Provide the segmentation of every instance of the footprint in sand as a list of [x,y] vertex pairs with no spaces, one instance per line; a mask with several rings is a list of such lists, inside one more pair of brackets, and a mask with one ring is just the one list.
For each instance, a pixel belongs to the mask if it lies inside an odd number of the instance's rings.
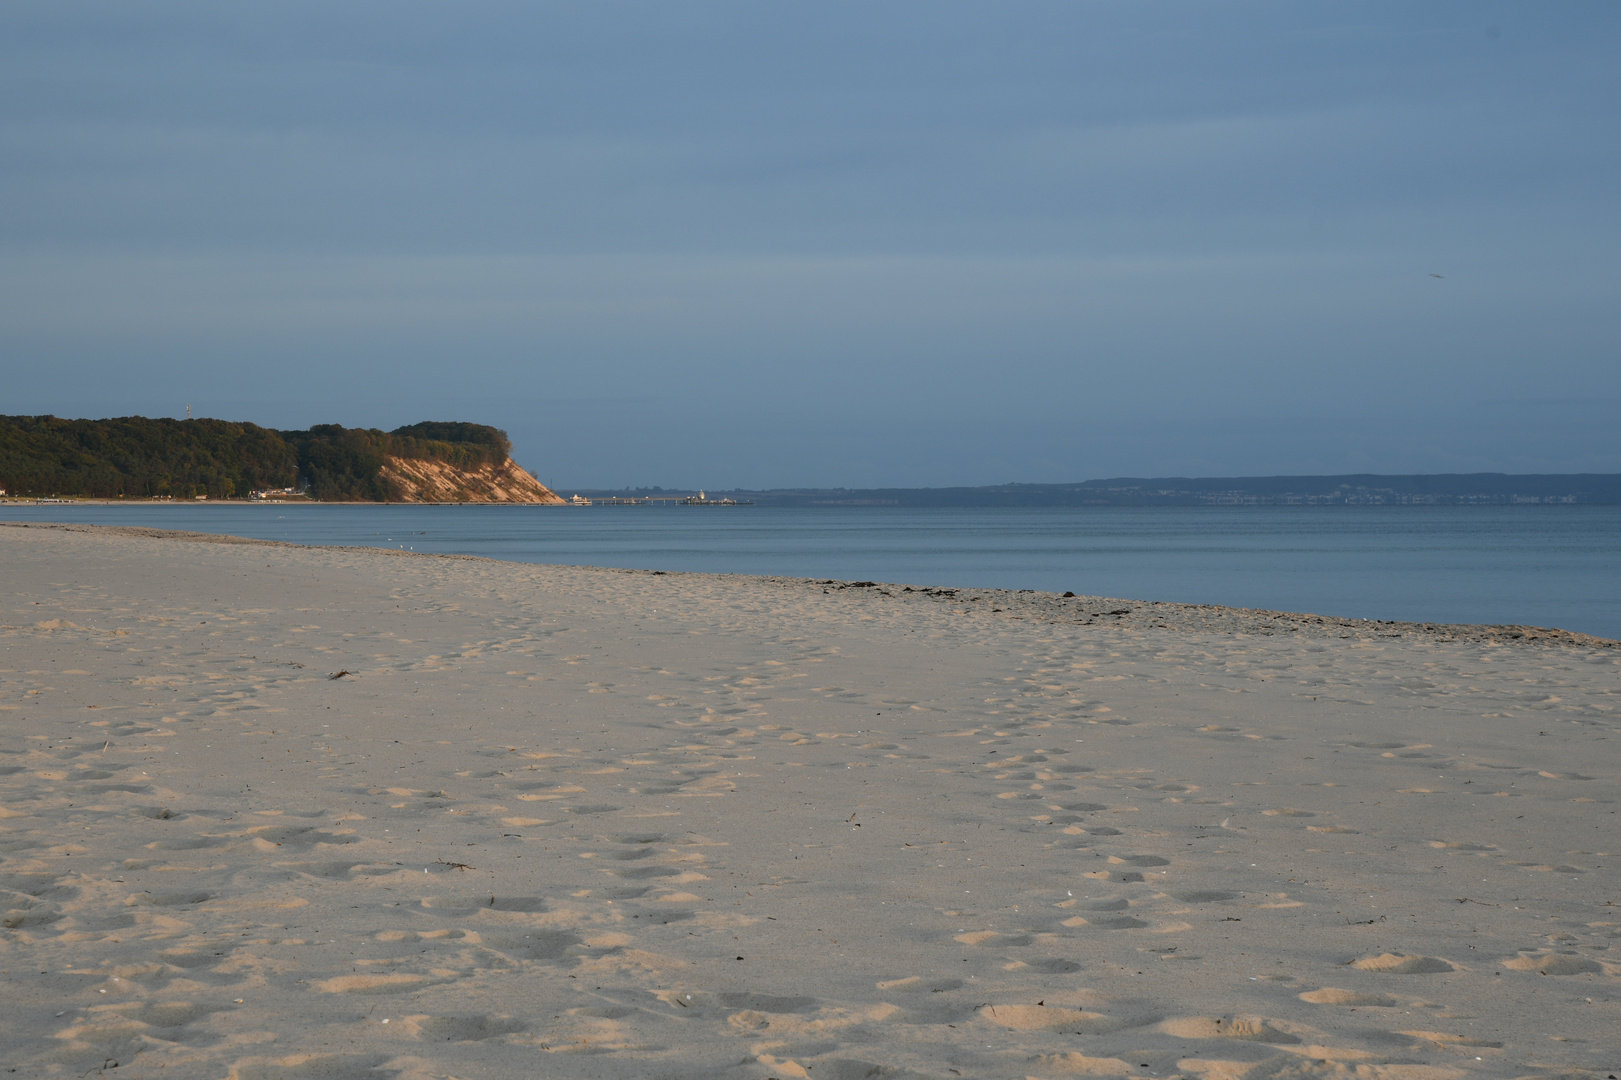
[[204,835],[152,842],[145,845],[148,850],[161,851],[188,851],[227,848],[234,844],[230,837],[208,836]]
[[1033,938],[1026,934],[1008,934],[991,931],[979,931],[955,935],[955,940],[970,945],[990,947],[1019,947],[1031,945]]
[[1033,960],[1023,964],[1023,969],[1040,974],[1054,975],[1063,974],[1071,974],[1082,970],[1083,965],[1077,961],[1061,958],[1049,958]]
[[1114,912],[1127,910],[1130,905],[1130,899],[1124,897],[1089,899],[1066,901],[1060,907],[1072,907],[1089,912]]
[[1503,1043],[1499,1041],[1471,1037],[1452,1033],[1424,1030],[1406,1030],[1397,1033],[1430,1043],[1437,1049],[1466,1052],[1479,1049],[1496,1050],[1502,1049]]
[[1092,919],[1078,915],[1063,920],[1064,926],[1090,926],[1094,929],[1142,929],[1149,925],[1141,919],[1135,919],[1128,915],[1094,915]]
[[679,867],[655,864],[648,866],[605,867],[602,872],[627,881],[646,881],[656,878],[679,878],[683,881],[704,881],[703,874],[695,874],[689,870],[683,870]]
[[183,969],[187,969],[210,966],[217,962],[218,953],[207,951],[196,951],[183,948],[159,952],[155,958],[162,963]]
[[1017,1031],[1048,1031],[1079,1034],[1104,1034],[1134,1025],[1131,1021],[1088,1010],[1039,1003],[1023,1004],[984,1005],[977,1011],[980,1017],[998,1026]]
[[336,977],[314,983],[314,988],[325,993],[340,994],[385,994],[400,993],[417,990],[438,981],[431,976],[412,974],[386,974],[382,975],[355,975]]
[[793,1058],[780,1059],[770,1054],[760,1054],[757,1060],[775,1075],[787,1078],[807,1078],[814,1077],[818,1080],[865,1080],[869,1078],[890,1076],[909,1077],[917,1074],[894,1069],[867,1060],[850,1058],[826,1058],[806,1059],[807,1063],[802,1065]]
[[595,890],[591,890],[590,896],[613,900],[639,899],[652,891],[653,886],[647,885],[645,886],[618,886]]
[[1529,955],[1524,954],[1503,962],[1503,967],[1518,971],[1536,972],[1543,975],[1558,975],[1563,976],[1605,972],[1605,966],[1596,961],[1569,953],[1537,953]]
[[1227,901],[1237,899],[1240,894],[1232,892],[1216,890],[1191,890],[1189,891],[1175,892],[1170,895],[1175,899],[1184,903],[1205,903]]
[[1122,864],[1140,867],[1156,867],[1170,865],[1171,860],[1160,856],[1152,855],[1129,855],[1127,856],[1109,856],[1107,861],[1112,864]]
[[257,1057],[239,1060],[231,1068],[226,1080],[348,1080],[389,1075],[375,1069],[391,1056],[379,1054],[298,1054],[279,1058]]
[[878,989],[893,993],[942,993],[960,989],[965,983],[960,979],[927,979],[917,976],[879,982],[875,984]]
[[442,1042],[477,1042],[525,1030],[525,1025],[513,1019],[480,1014],[465,1016],[441,1016],[413,1015],[402,1018],[402,1030],[409,1036],[423,1041]]
[[354,867],[368,865],[360,862],[344,860],[345,861],[304,861],[280,862],[273,864],[278,868],[314,877],[330,879],[343,879],[349,876]]
[[1033,1061],[1042,1073],[1083,1076],[1114,1077],[1132,1075],[1137,1069],[1120,1058],[1089,1057],[1077,1050],[1063,1053],[1039,1056]]
[[189,1002],[155,1002],[120,1006],[117,1010],[119,1014],[153,1027],[168,1029],[178,1028],[214,1013],[227,1011],[227,1007],[202,1005]]
[[1219,1038],[1279,1045],[1299,1045],[1303,1038],[1286,1029],[1295,1025],[1265,1017],[1239,1015],[1215,1017],[1196,1016],[1167,1019],[1158,1025],[1159,1030],[1174,1037],[1190,1039],[1208,1039]]
[[668,841],[669,837],[663,833],[634,833],[632,834],[621,834],[605,836],[601,838],[610,843],[630,845],[642,845],[659,843]]
[[[631,848],[627,851],[592,852],[588,853],[594,855],[600,854],[603,858],[612,860],[616,862],[637,862],[643,859],[650,859],[657,853],[650,847]],[[582,856],[587,853],[582,852]]]
[[608,1006],[593,1006],[574,1008],[567,1010],[567,1015],[606,1020],[619,1020],[641,1015],[645,1012],[642,1009],[626,1005],[610,1005]]
[[1458,969],[1447,960],[1435,957],[1386,953],[1381,955],[1359,959],[1350,965],[1356,969],[1384,974],[1430,974],[1451,972]]
[[266,846],[290,848],[310,847],[318,844],[343,845],[357,842],[360,838],[352,832],[335,833],[312,826],[295,826],[265,825],[249,829],[243,835]]
[[806,996],[783,996],[754,992],[730,992],[715,995],[716,1000],[726,1009],[782,1014],[796,1014],[812,1012],[818,1007],[817,998]]
[[422,898],[420,905],[444,917],[462,918],[480,911],[535,913],[549,910],[547,901],[541,897],[529,896],[505,897],[490,893],[467,893]]
[[0,927],[15,929],[43,926],[63,918],[64,914],[58,905],[25,893],[0,891]]
[[179,907],[200,904],[214,898],[214,894],[200,891],[189,891],[185,892],[163,893],[140,892],[127,897],[124,902],[126,906],[134,906]]
[[526,932],[513,932],[501,933],[481,932],[478,936],[481,945],[515,960],[526,961],[557,961],[567,959],[571,949],[582,944],[580,937],[575,933],[568,931],[531,930]]
[[1493,845],[1489,845],[1463,841],[1457,841],[1435,840],[1430,842],[1430,848],[1476,853],[1489,852],[1499,850]]
[[1396,1000],[1386,995],[1326,987],[1298,995],[1300,999],[1308,1003],[1360,1007],[1392,1007],[1397,1004]]

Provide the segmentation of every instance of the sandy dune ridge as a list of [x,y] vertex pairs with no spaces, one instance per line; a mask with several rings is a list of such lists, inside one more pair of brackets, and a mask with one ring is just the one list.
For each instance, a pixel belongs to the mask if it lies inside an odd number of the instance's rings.
[[1534,628],[1432,627],[988,590],[572,568],[79,527],[0,528],[0,1064],[22,1075],[158,1077],[1148,1077],[1400,1080],[1621,1075],[1621,920],[1616,869],[1621,653],[1609,642]]

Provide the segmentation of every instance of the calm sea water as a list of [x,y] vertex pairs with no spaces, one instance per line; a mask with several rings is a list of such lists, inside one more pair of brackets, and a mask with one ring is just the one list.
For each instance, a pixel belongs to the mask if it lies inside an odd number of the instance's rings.
[[1535,624],[1621,638],[1621,507],[1257,507],[1016,509],[588,507],[232,505],[47,506],[0,505],[0,519],[140,525],[318,544],[364,545],[480,555],[513,561],[877,580],[912,584],[1041,589],[1130,598],[1210,603],[1369,618],[1451,622]]

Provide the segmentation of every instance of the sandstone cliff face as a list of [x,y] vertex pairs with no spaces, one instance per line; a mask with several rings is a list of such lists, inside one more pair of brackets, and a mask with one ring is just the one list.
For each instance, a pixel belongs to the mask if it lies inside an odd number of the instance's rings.
[[391,501],[415,503],[477,502],[492,503],[563,504],[563,500],[509,458],[498,464],[489,464],[470,469],[454,466],[439,461],[389,456],[385,460],[380,474],[389,487]]

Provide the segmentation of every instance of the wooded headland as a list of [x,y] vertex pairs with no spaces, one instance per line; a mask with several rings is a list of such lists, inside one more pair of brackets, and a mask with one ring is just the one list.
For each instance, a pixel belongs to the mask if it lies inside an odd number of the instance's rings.
[[0,416],[0,488],[12,496],[115,498],[245,498],[255,491],[293,489],[316,501],[557,501],[555,495],[510,461],[510,440],[499,428],[465,422],[423,422],[386,431],[321,424],[305,430],[274,430],[250,423],[201,418],[184,420],[132,417],[93,420],[38,416]]

